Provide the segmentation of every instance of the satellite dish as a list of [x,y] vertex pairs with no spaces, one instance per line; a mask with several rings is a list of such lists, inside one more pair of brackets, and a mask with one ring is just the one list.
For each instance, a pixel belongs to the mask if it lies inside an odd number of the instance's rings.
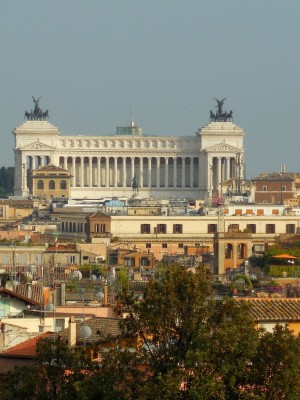
[[91,328],[89,326],[85,325],[84,325],[80,327],[80,334],[83,338],[84,340],[90,337],[92,333]]
[[92,274],[90,277],[91,280],[94,281],[97,279],[96,275]]
[[72,280],[76,280],[80,281],[82,278],[82,273],[79,271],[74,271],[73,273],[72,271],[71,278]]
[[104,294],[101,290],[100,292],[97,292],[96,295],[97,300],[102,301],[104,298]]

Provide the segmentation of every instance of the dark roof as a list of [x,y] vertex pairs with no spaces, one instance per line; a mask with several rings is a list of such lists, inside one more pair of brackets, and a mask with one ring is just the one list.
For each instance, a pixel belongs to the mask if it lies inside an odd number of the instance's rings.
[[41,303],[37,301],[36,301],[31,298],[29,298],[20,293],[15,292],[10,290],[6,288],[0,287],[0,292],[1,292],[8,295],[12,297],[14,297],[27,303],[33,305],[38,305]]
[[33,172],[53,172],[66,172],[64,173],[69,174],[69,170],[63,168],[58,166],[56,166],[52,164],[49,164],[45,166],[40,166],[40,167],[32,171]]
[[275,322],[280,321],[284,322],[293,321],[300,321],[300,298],[249,298],[245,299],[237,299],[240,301],[246,301],[250,306],[250,311],[251,315],[256,322],[269,321],[273,321]]
[[100,211],[96,211],[98,212],[95,212],[88,216],[87,219],[98,218],[110,218],[108,219],[112,218],[108,215]]
[[282,181],[280,180],[287,181],[294,181],[294,177],[286,173],[281,173],[283,174],[277,173],[272,173],[268,174],[261,174],[257,177],[253,178],[252,181]]
[[[121,332],[119,325],[120,319],[118,318],[101,318],[93,317],[84,321],[76,321],[76,333],[77,343],[84,343],[82,342],[91,343],[99,343],[108,341],[111,339],[115,339],[120,336]],[[90,327],[91,331],[91,336],[85,339],[81,336],[80,332],[81,326],[86,326]],[[59,333],[63,338],[67,339],[68,337],[69,328],[67,328]]]

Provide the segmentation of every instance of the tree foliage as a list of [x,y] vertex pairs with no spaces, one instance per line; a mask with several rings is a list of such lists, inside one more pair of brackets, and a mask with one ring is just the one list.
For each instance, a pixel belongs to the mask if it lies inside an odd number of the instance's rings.
[[295,400],[300,398],[300,340],[285,327],[277,325],[272,333],[255,328],[246,303],[232,299],[218,300],[213,298],[210,277],[206,270],[199,268],[194,274],[179,266],[171,266],[159,281],[150,282],[142,299],[134,294],[125,290],[117,297],[116,312],[122,317],[120,325],[122,333],[123,347],[120,340],[111,348],[98,347],[98,351],[102,352],[101,364],[92,365],[80,349],[69,350],[63,343],[41,344],[38,363],[34,368],[35,380],[26,371],[19,375],[9,374],[10,387],[16,388],[10,397],[2,397],[7,400],[23,398],[30,399],[48,399],[57,398],[91,400],[101,399],[136,400],[164,399],[211,400],[278,400],[282,399]]
[[56,340],[42,339],[37,343],[37,352],[38,356],[36,365],[31,366],[24,368],[18,368],[14,371],[8,374],[1,396],[2,400],[41,399],[46,400],[55,399],[62,399],[66,400],[73,399],[81,399],[79,387],[81,382],[87,379],[91,374],[95,373],[95,366],[93,366],[87,354],[81,349],[75,348],[69,349],[67,345],[58,337]]
[[1,167],[0,170],[0,197],[7,197],[13,193],[14,181],[14,167]]

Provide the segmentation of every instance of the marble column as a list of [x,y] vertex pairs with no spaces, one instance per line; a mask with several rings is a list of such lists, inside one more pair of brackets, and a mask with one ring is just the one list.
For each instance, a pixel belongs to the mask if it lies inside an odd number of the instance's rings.
[[109,187],[110,182],[109,181],[109,157],[105,157],[106,164],[105,175],[105,187]]
[[152,158],[150,157],[148,157],[148,188],[150,189],[152,186]]
[[218,178],[217,185],[217,189],[220,190],[220,185],[222,181],[222,158],[220,157],[217,158],[218,162],[218,174],[217,172]]
[[126,187],[126,178],[127,180],[126,171],[126,157],[123,157],[122,160],[122,165],[123,169],[122,178],[123,182],[122,182],[123,184],[122,185],[125,189]]
[[139,172],[140,179],[140,188],[143,188],[144,185],[143,180],[143,173],[144,175],[143,166],[143,162],[144,158],[142,156],[139,160],[140,166],[140,174]]
[[173,188],[177,188],[177,159],[175,156],[173,159]]
[[190,157],[190,187],[193,188],[194,186],[194,157]]
[[101,157],[98,157],[97,160],[97,178],[96,183],[98,188],[101,187]]
[[160,188],[160,157],[157,157],[156,162],[157,162],[156,179],[156,187],[159,188]]
[[169,184],[168,180],[169,174],[169,159],[167,156],[165,159],[165,188],[168,188]]
[[73,156],[72,159],[72,169],[71,174],[72,172],[71,185],[72,187],[76,187],[76,163],[75,165],[76,161],[76,157]]
[[92,187],[93,185],[93,172],[92,168],[93,166],[93,162],[92,164],[93,158],[91,157],[89,157],[89,187]]
[[81,161],[80,168],[80,172],[81,178],[80,183],[80,187],[84,187],[85,186],[84,177],[84,157],[80,157]]
[[134,177],[134,162],[135,158],[133,157],[131,157],[131,182]]
[[114,187],[118,187],[118,177],[117,164],[118,158],[116,157],[114,157],[114,176],[113,185]]
[[185,157],[181,157],[182,161],[182,188],[186,187],[185,186],[185,162],[186,158]]

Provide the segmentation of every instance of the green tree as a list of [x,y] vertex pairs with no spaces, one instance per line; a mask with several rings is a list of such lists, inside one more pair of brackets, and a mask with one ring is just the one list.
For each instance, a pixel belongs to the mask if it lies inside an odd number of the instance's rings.
[[40,399],[47,400],[62,399],[66,400],[73,399],[81,399],[80,389],[80,383],[95,372],[95,366],[92,366],[90,359],[83,349],[75,348],[70,349],[60,337],[55,340],[41,339],[37,344],[37,363],[31,367],[23,368],[18,368],[7,375],[1,396],[2,400]]
[[300,348],[299,337],[294,336],[286,326],[277,325],[272,332],[267,332],[263,334],[257,348],[253,362],[252,375],[253,382],[256,387],[256,392],[260,392],[264,393],[264,399],[269,400],[282,400],[280,399],[296,400],[300,400]]
[[[134,295],[124,292],[118,297],[117,311],[126,317],[120,322],[124,337],[139,337],[139,345],[135,352],[126,352],[127,361],[123,363],[124,351],[115,352],[113,364],[122,366],[123,370],[122,379],[118,379],[118,373],[113,378],[115,391],[119,391],[117,398],[124,399],[153,399],[159,393],[159,399],[224,399],[229,400],[248,399],[270,399],[273,394],[271,388],[276,386],[282,378],[283,382],[280,387],[282,398],[289,398],[293,399],[298,397],[284,397],[286,393],[298,392],[298,381],[293,370],[297,371],[300,358],[300,341],[287,328],[283,334],[279,335],[279,328],[272,334],[255,329],[247,304],[232,299],[214,300],[212,296],[210,275],[205,270],[200,268],[194,274],[178,266],[173,266],[160,281],[151,282],[147,288],[142,301]],[[273,374],[269,376],[262,367],[264,358],[269,365],[274,365]],[[277,353],[279,336],[281,340],[285,338],[282,352]],[[112,363],[108,352],[103,361],[103,366]],[[278,363],[282,363],[279,370],[275,368]],[[267,389],[272,395],[267,397]]]
[[0,170],[0,196],[3,197],[7,197],[13,193],[14,181],[14,167],[10,167],[6,168],[7,167],[1,167]]
[[[285,327],[277,326],[272,333],[254,327],[246,302],[227,298],[223,300],[214,300],[210,276],[205,269],[198,268],[194,274],[179,266],[171,266],[160,279],[149,283],[142,299],[133,293],[128,293],[127,289],[120,293],[117,299],[116,312],[123,317],[120,322],[122,334],[112,348],[107,345],[98,345],[97,349],[102,355],[100,364],[92,365],[85,353],[77,349],[70,349],[62,342],[41,342],[38,349],[38,362],[36,366],[21,373],[10,374],[4,386],[5,400],[26,398],[30,399],[133,400],[174,400],[178,399],[195,400],[300,400],[300,339]],[[9,398],[8,388],[12,388],[12,394]],[[33,373],[37,379],[32,379]]]

